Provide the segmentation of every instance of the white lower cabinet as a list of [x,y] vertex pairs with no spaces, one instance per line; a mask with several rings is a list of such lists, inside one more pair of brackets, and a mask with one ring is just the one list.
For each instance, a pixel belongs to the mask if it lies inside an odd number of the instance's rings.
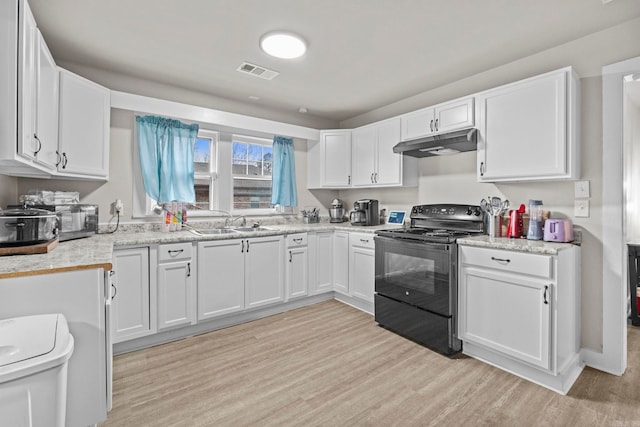
[[463,343],[463,352],[564,394],[568,391],[582,369],[582,363],[579,358],[579,247],[566,245],[555,254],[539,254],[463,246],[459,246],[459,336]]
[[333,287],[334,291],[344,294],[349,295],[349,232],[343,231],[335,231],[333,235],[332,250],[333,272]]
[[193,281],[192,262],[192,242],[181,243],[160,245],[158,249],[157,285],[158,299],[158,329],[163,329],[192,324],[196,323],[196,310],[197,302],[195,285]]
[[246,245],[245,256],[245,304],[246,308],[253,308],[276,303],[284,300],[284,284],[282,255],[283,253],[283,235],[247,239],[244,240]]
[[244,247],[244,240],[234,239],[232,240],[219,240],[202,242],[198,242],[198,320],[203,320],[226,314],[243,310],[245,306],[244,269],[245,260]]
[[309,282],[310,294],[319,294],[333,291],[333,231],[318,232],[308,233],[309,276]]
[[283,246],[283,235],[245,239],[218,240],[198,243],[198,320],[203,320],[230,313],[284,301]]
[[353,297],[359,298],[365,301],[373,303],[374,299],[375,269],[375,253],[374,234],[368,233],[349,233],[349,289]]
[[154,332],[151,327],[150,298],[149,247],[145,247],[114,250],[112,285],[111,293],[112,297],[112,319],[111,323],[112,341],[116,343],[148,335]]
[[286,273],[286,295],[287,299],[291,299],[308,295],[309,287],[309,276],[308,241],[306,233],[298,233],[286,236],[286,265],[285,269]]

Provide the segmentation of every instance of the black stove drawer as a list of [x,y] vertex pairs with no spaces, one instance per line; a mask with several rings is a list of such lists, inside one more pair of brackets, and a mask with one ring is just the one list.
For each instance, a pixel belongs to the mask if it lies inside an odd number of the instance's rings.
[[457,339],[452,317],[441,316],[383,296],[375,294],[375,321],[380,325],[416,342],[445,355],[451,355],[460,351],[462,347],[461,341]]

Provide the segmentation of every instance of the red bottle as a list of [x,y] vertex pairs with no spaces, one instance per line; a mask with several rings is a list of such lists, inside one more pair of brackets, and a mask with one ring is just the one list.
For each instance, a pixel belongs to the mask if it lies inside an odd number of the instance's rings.
[[512,238],[521,238],[524,234],[523,216],[526,209],[525,205],[521,204],[517,210],[509,210],[509,222],[507,232],[507,237]]

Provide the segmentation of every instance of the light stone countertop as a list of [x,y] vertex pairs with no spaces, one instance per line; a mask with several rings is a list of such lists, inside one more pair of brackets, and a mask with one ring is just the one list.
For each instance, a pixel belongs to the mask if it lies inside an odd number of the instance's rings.
[[47,254],[0,256],[0,278],[46,274],[67,271],[86,269],[102,268],[109,271],[112,267],[113,250],[118,247],[151,245],[155,244],[214,240],[235,239],[307,232],[341,230],[355,232],[374,233],[379,230],[399,227],[387,224],[376,226],[352,226],[349,222],[335,224],[335,223],[322,222],[315,224],[292,223],[277,225],[265,225],[271,230],[232,233],[217,235],[207,235],[199,236],[187,231],[167,232],[147,231],[143,229],[136,231],[134,226],[131,231],[120,231],[113,234],[100,234],[91,237],[62,242],[52,251]]
[[572,247],[580,241],[569,243],[563,243],[549,242],[541,240],[536,240],[518,239],[498,237],[490,237],[486,235],[462,238],[457,239],[458,245],[470,246],[486,248],[524,252],[539,254],[557,255],[560,250]]

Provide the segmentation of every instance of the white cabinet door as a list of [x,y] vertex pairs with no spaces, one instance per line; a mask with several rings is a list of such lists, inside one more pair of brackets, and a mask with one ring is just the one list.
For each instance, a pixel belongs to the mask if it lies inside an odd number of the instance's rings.
[[38,31],[36,22],[27,2],[23,0],[19,2],[19,22],[18,26],[20,30],[19,43],[18,81],[19,85],[18,107],[20,111],[18,116],[19,122],[19,128],[18,153],[23,156],[34,160],[40,147],[37,138],[37,87]]
[[159,264],[157,281],[158,289],[158,329],[163,329],[195,323],[196,319],[196,295],[193,286],[191,267],[191,261],[179,261]]
[[400,119],[396,118],[382,122],[377,125],[377,136],[375,181],[375,185],[379,186],[392,185],[403,185],[403,156],[393,152],[393,147],[399,142],[400,136],[400,127],[401,129]]
[[457,100],[440,105],[435,108],[435,120],[434,124],[437,132],[447,132],[473,126],[474,124],[474,98],[467,98],[465,99]]
[[283,262],[282,256],[283,252],[283,236],[271,236],[244,240],[245,246],[245,308],[252,308],[284,301],[284,285]]
[[321,181],[323,187],[351,187],[351,130],[337,130],[335,131],[321,131],[320,135],[321,141],[321,169],[322,177]]
[[288,298],[294,298],[308,295],[308,249],[305,245],[301,247],[294,247],[288,248],[287,253],[286,273],[287,295]]
[[110,91],[99,85],[65,70],[60,70],[60,113],[59,150],[61,157],[61,161],[57,168],[60,173],[73,175],[107,179],[109,170]]
[[478,180],[487,182],[529,180],[575,178],[578,170],[576,141],[575,86],[571,72],[565,69],[525,80],[485,92],[477,96],[479,131],[478,138]]
[[352,135],[352,186],[371,186],[375,184],[376,161],[377,147],[377,127],[375,126],[366,126],[353,130]]
[[459,326],[460,338],[464,341],[475,343],[544,369],[551,369],[551,321],[553,285],[547,281],[535,280],[507,273],[463,265],[461,269],[459,288],[460,322]]
[[203,242],[198,242],[198,319],[202,320],[238,311],[244,309],[244,282],[245,278],[244,269],[244,254],[243,241],[235,240],[227,240]]
[[352,296],[373,303],[374,299],[375,279],[375,252],[374,235],[366,233],[349,233],[349,289]]
[[111,326],[113,341],[115,343],[152,334],[150,319],[150,287],[149,264],[149,247],[142,248],[119,249],[114,251],[113,264],[112,293],[112,319]]
[[333,237],[333,280],[334,290],[341,293],[349,295],[349,232],[335,231]]
[[333,290],[333,232],[318,232],[316,239],[316,284],[315,293],[321,293],[328,292]]
[[37,139],[38,146],[37,151],[36,160],[45,166],[52,169],[56,168],[58,143],[59,74],[58,68],[40,32],[41,31],[37,31],[37,80],[36,84],[37,90],[37,107],[36,111]]
[[406,114],[401,117],[402,129],[402,141],[409,140],[429,135],[435,132],[434,121],[435,121],[433,108],[426,108]]

